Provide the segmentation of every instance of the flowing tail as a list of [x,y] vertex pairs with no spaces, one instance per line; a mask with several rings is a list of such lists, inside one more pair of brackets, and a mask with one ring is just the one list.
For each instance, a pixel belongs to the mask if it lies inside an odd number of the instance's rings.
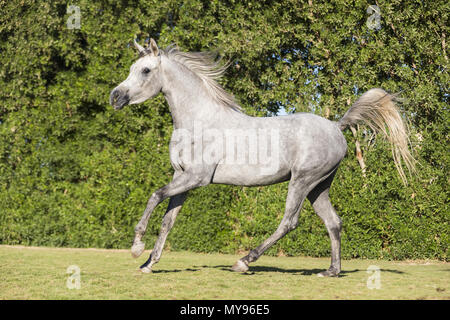
[[391,145],[392,153],[395,165],[400,176],[404,184],[407,184],[406,176],[401,164],[402,159],[410,173],[415,173],[415,161],[408,148],[409,141],[407,128],[400,114],[395,105],[396,97],[379,88],[374,88],[364,93],[350,108],[340,120],[338,123],[340,129],[343,130],[352,125],[359,123],[367,124],[375,133],[381,132],[387,138]]

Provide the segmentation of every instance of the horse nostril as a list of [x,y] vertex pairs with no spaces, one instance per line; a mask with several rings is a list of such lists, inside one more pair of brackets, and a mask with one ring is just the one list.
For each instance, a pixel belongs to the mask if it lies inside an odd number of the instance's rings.
[[116,89],[112,91],[110,97],[110,103],[113,104],[119,99],[120,95],[120,94],[119,90]]

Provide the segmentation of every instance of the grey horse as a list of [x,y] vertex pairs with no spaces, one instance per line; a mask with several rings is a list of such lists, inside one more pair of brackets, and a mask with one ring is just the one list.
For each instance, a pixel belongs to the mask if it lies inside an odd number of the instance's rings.
[[409,170],[414,170],[414,160],[408,149],[408,135],[406,127],[395,105],[396,97],[378,88],[367,91],[354,103],[339,121],[334,122],[313,114],[302,113],[273,117],[252,117],[244,113],[233,97],[216,82],[223,74],[227,66],[214,59],[213,55],[203,52],[182,52],[173,45],[161,50],[152,38],[147,49],[133,41],[139,53],[139,59],[131,66],[129,76],[110,93],[110,102],[116,111],[127,105],[140,103],[162,92],[166,98],[173,120],[174,129],[170,145],[170,157],[174,172],[172,181],[154,192],[149,199],[142,217],[135,229],[135,237],[131,251],[134,257],[140,256],[144,250],[143,237],[150,217],[156,206],[167,198],[171,198],[163,220],[160,233],[149,258],[141,267],[141,272],[150,273],[153,264],[159,262],[165,241],[186,198],[189,190],[210,184],[226,184],[244,186],[260,186],[289,181],[285,210],[281,223],[272,235],[232,266],[232,271],[247,272],[249,263],[256,261],[267,249],[296,227],[303,202],[308,198],[319,217],[323,220],[331,240],[331,265],[327,271],[319,272],[318,276],[337,276],[341,270],[340,251],[342,221],[336,213],[329,199],[329,190],[336,171],[347,151],[347,144],[342,131],[348,127],[360,122],[369,125],[375,132],[382,132],[391,143],[394,160],[401,178],[405,181],[405,176],[402,166],[402,160]]

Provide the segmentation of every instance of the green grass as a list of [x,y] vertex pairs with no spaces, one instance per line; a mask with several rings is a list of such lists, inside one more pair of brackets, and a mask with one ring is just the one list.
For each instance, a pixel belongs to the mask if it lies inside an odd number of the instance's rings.
[[[135,261],[127,250],[46,248],[0,246],[0,299],[200,299],[450,299],[450,264],[438,261],[401,261],[363,260],[343,260],[343,270],[339,278],[319,278],[315,274],[329,266],[329,258],[289,257],[274,257],[264,256],[250,266],[249,272],[242,274],[231,272],[229,267],[241,256],[218,254],[203,254],[188,252],[164,252],[160,263],[154,266],[154,272],[150,274],[139,273],[138,266],[146,260],[148,252]],[[66,272],[70,265],[77,265],[81,271],[81,288],[69,290],[65,284],[69,276]],[[380,275],[381,289],[368,289],[367,280],[369,276],[366,269],[371,265],[377,265],[381,270]]]

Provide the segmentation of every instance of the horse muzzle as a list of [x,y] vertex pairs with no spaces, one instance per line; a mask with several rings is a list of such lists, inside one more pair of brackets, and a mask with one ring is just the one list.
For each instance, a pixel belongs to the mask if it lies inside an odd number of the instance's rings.
[[119,89],[115,89],[111,92],[110,97],[110,103],[116,111],[121,109],[125,106],[129,104],[130,99],[127,93],[126,93]]

